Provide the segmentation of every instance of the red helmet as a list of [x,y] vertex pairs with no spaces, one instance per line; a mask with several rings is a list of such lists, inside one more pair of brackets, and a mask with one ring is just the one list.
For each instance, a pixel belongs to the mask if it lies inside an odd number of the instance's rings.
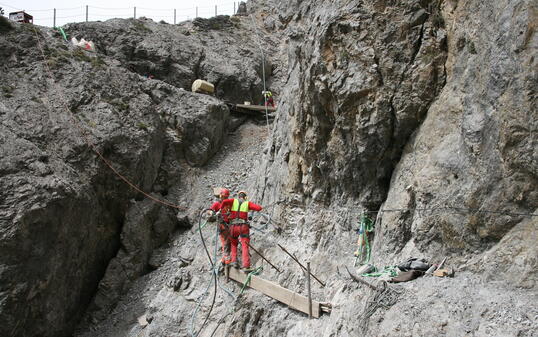
[[221,189],[220,193],[220,197],[222,198],[226,198],[230,196],[230,191],[228,189],[224,188],[222,189]]

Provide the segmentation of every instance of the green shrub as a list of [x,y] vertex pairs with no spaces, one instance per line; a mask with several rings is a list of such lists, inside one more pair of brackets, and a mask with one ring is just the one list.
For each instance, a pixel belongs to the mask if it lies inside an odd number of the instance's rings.
[[4,97],[9,98],[13,97],[13,95],[14,87],[10,85],[3,85],[2,88],[2,90]]
[[135,19],[133,22],[134,29],[140,32],[144,32],[147,33],[152,32],[152,30],[144,25],[144,23],[140,21]]
[[79,61],[90,62],[92,61],[92,58],[85,53],[81,48],[75,48],[77,49],[73,50],[72,55],[75,59]]
[[120,99],[116,98],[112,99],[105,99],[104,101],[113,106],[119,111],[122,112],[128,112],[129,108],[129,104]]
[[138,128],[142,130],[146,130],[144,131],[148,130],[149,126],[146,123],[142,122],[138,122],[137,125]]
[[0,32],[7,32],[13,29],[13,27],[8,19],[2,16],[0,16]]
[[91,59],[91,64],[95,67],[102,67],[106,64],[104,60],[101,57],[97,56],[92,58]]

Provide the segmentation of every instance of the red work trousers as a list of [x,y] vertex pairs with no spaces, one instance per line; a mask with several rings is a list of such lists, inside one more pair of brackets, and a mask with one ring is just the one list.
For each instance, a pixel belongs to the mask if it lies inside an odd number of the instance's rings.
[[250,228],[248,224],[232,224],[230,228],[231,255],[231,261],[232,263],[237,261],[237,248],[239,240],[241,240],[242,260],[241,258],[243,268],[250,268],[249,244],[250,240],[249,233],[249,228]]
[[265,106],[268,106],[275,107],[273,98],[271,97],[269,98],[267,98],[265,102]]
[[228,224],[224,223],[220,223],[222,224],[219,224],[219,237],[221,242],[222,252],[222,259],[221,261],[227,265],[230,261],[230,230]]

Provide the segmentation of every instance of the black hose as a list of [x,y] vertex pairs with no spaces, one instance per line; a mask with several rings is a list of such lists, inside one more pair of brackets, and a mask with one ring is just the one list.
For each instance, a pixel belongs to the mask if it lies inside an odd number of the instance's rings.
[[202,225],[201,227],[202,218],[203,214],[208,211],[213,211],[209,209],[206,210],[203,210],[200,214],[199,218],[199,222],[198,224],[200,237],[207,255],[209,260],[212,267],[214,267],[213,260],[212,262],[211,256],[209,252],[204,238],[202,234]]
[[200,213],[199,220],[199,225],[198,223],[200,236],[205,250],[211,265],[211,268],[214,279],[214,292],[211,305],[208,313],[205,319],[197,333],[194,334],[194,337],[198,336],[204,328],[207,323],[212,311],[213,310],[216,299],[217,287],[217,276],[215,272],[214,271],[215,265],[212,260],[204,238],[202,234],[202,229],[201,225],[202,217],[203,213],[207,211],[208,210],[205,210]]

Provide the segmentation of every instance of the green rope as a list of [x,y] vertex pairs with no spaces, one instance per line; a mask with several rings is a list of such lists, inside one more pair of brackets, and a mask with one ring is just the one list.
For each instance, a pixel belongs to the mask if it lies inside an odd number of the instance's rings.
[[65,41],[68,41],[67,38],[66,34],[63,29],[64,28],[59,27],[55,27],[61,34]]
[[209,220],[205,220],[203,224],[200,226],[199,227],[197,230],[198,231],[200,231],[207,225],[208,221]]
[[243,294],[244,289],[251,284],[250,283],[250,282],[253,275],[257,275],[261,273],[262,270],[263,272],[263,266],[259,266],[248,274],[246,279],[244,283],[240,292],[240,295]]
[[361,276],[370,277],[379,277],[385,275],[390,275],[388,276],[393,277],[397,276],[397,273],[396,266],[385,266],[384,269],[378,272],[369,273],[361,274]]
[[372,220],[364,213],[363,214],[362,212],[360,222],[361,220],[361,226],[365,226],[364,227],[365,232],[372,232],[374,228],[374,224]]
[[366,249],[366,256],[367,254],[366,261],[362,264],[367,264],[370,260],[371,251],[368,238],[368,235],[365,233],[363,238],[365,243]]
[[[369,242],[367,233],[374,231],[374,222],[363,212],[360,217],[359,228],[360,235],[362,238],[363,245],[357,249],[357,255],[355,259],[354,266],[357,266],[357,261],[358,263],[360,259],[360,264],[366,264],[370,261],[371,253],[371,248]],[[366,255],[366,259],[364,261],[364,255]]]

